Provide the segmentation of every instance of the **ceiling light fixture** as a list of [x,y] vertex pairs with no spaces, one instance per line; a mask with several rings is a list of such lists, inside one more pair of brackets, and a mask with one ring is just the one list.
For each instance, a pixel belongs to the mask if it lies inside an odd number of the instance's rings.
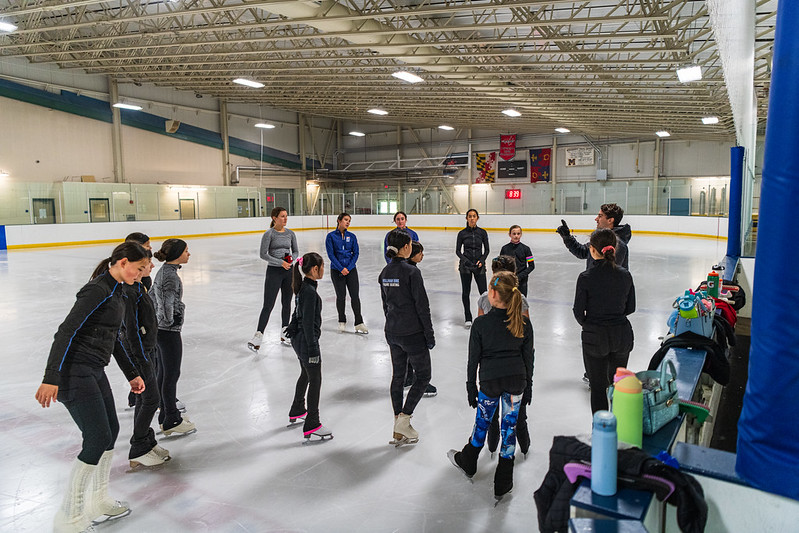
[[518,117],[522,114],[514,109],[506,109],[502,111],[502,113],[510,117]]
[[11,175],[8,172],[4,171],[0,171],[0,177],[8,177]]
[[446,125],[440,125],[439,128],[440,129],[448,131],[450,131],[454,130],[454,128],[450,126]]
[[352,131],[348,133],[350,135],[358,137],[364,137],[366,134],[362,132],[358,131]]
[[555,128],[555,131],[559,133],[570,133],[570,130],[564,127],[557,127],[559,128]]
[[425,80],[417,75],[407,71],[398,71],[393,73],[392,72],[392,76],[410,83],[419,83]]
[[669,131],[661,130],[656,132],[655,132],[657,136],[662,138],[669,137],[670,135]]
[[701,119],[703,124],[708,125],[713,124],[717,124],[719,121],[718,117],[714,116],[706,116],[708,117],[704,117]]
[[267,129],[271,129],[275,128],[275,125],[267,123],[257,123],[253,126],[257,128]]
[[388,114],[388,112],[379,108],[373,108],[366,111],[371,114],[383,116]]
[[688,65],[690,66],[683,67],[676,70],[678,78],[681,83],[686,83],[694,81],[702,80],[702,74],[701,67],[697,65]]
[[10,32],[8,33],[18,30],[17,26],[7,22],[0,21],[0,31],[5,32]]
[[142,107],[138,105],[121,103],[116,103],[112,106],[116,108],[123,109],[137,111],[142,110]]
[[263,88],[265,84],[244,78],[237,78],[233,80],[233,84],[234,83],[242,85],[253,88]]

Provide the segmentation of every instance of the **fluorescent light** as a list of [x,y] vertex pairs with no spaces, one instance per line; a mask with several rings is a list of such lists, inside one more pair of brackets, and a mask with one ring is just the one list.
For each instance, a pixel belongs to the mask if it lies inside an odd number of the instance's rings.
[[446,125],[440,125],[439,128],[440,129],[448,131],[450,131],[454,130],[454,128],[450,126]]
[[11,175],[5,171],[0,171],[0,177],[8,177]]
[[267,123],[257,123],[253,126],[257,128],[267,129],[271,129],[275,128],[275,125]]
[[243,78],[237,78],[232,81],[238,84],[253,88],[263,88],[264,84],[262,83]]
[[365,133],[358,131],[352,131],[348,133],[350,135],[358,137],[362,137],[365,136]]
[[138,105],[129,104],[121,103],[117,103],[113,104],[113,108],[114,107],[122,109],[138,111],[138,110],[142,110],[142,107]]
[[701,119],[703,124],[709,125],[712,124],[717,124],[719,121],[718,117],[714,116],[707,116],[709,117],[704,117]]
[[660,130],[660,131],[655,132],[657,136],[662,138],[671,136],[669,132],[664,130]]
[[522,114],[514,109],[507,109],[502,111],[502,113],[510,117],[518,117]]
[[557,127],[559,128],[555,128],[555,131],[559,133],[570,133],[570,130],[564,127]]
[[12,32],[18,29],[15,25],[6,22],[0,21],[0,31],[5,32]]
[[393,77],[406,81],[410,83],[418,83],[424,81],[423,78],[419,77],[419,76],[407,71],[399,71],[392,73]]
[[387,111],[377,108],[374,108],[367,110],[368,113],[378,115],[387,115],[388,113]]
[[702,74],[701,67],[697,65],[691,65],[681,68],[677,69],[676,73],[677,73],[679,81],[682,83],[687,83],[693,81],[697,81],[702,79]]

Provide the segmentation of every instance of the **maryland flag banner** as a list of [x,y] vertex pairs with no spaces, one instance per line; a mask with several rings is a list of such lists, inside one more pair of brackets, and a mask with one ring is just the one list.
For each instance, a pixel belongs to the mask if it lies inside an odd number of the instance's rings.
[[496,159],[496,152],[491,152],[486,154],[480,153],[476,153],[476,167],[478,175],[475,181],[477,183],[495,183]]
[[550,164],[551,166],[551,148],[543,148],[530,150],[530,178],[532,183],[543,181],[549,182],[551,177]]
[[504,160],[510,160],[514,158],[516,153],[516,134],[511,135],[500,135],[500,157]]

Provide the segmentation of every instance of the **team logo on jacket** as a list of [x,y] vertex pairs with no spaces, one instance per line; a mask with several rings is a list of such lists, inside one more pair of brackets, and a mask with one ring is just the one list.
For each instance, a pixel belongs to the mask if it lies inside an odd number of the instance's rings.
[[400,286],[399,279],[393,278],[383,278],[381,281],[381,285],[385,287],[398,287]]

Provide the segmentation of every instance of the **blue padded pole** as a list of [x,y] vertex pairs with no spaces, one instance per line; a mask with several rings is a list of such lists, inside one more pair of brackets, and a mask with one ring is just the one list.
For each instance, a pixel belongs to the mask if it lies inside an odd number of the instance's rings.
[[744,161],[744,148],[740,146],[731,147],[731,171],[728,227],[727,256],[738,258],[741,254],[741,232],[743,181]]
[[752,303],[751,345],[748,380],[739,424],[736,471],[744,479],[758,488],[799,500],[799,385],[799,284],[790,281],[789,273],[799,264],[799,249],[791,232],[796,226],[796,200],[799,196],[799,111],[799,99],[795,96],[799,81],[799,1],[781,1],[778,6],[765,149]]

